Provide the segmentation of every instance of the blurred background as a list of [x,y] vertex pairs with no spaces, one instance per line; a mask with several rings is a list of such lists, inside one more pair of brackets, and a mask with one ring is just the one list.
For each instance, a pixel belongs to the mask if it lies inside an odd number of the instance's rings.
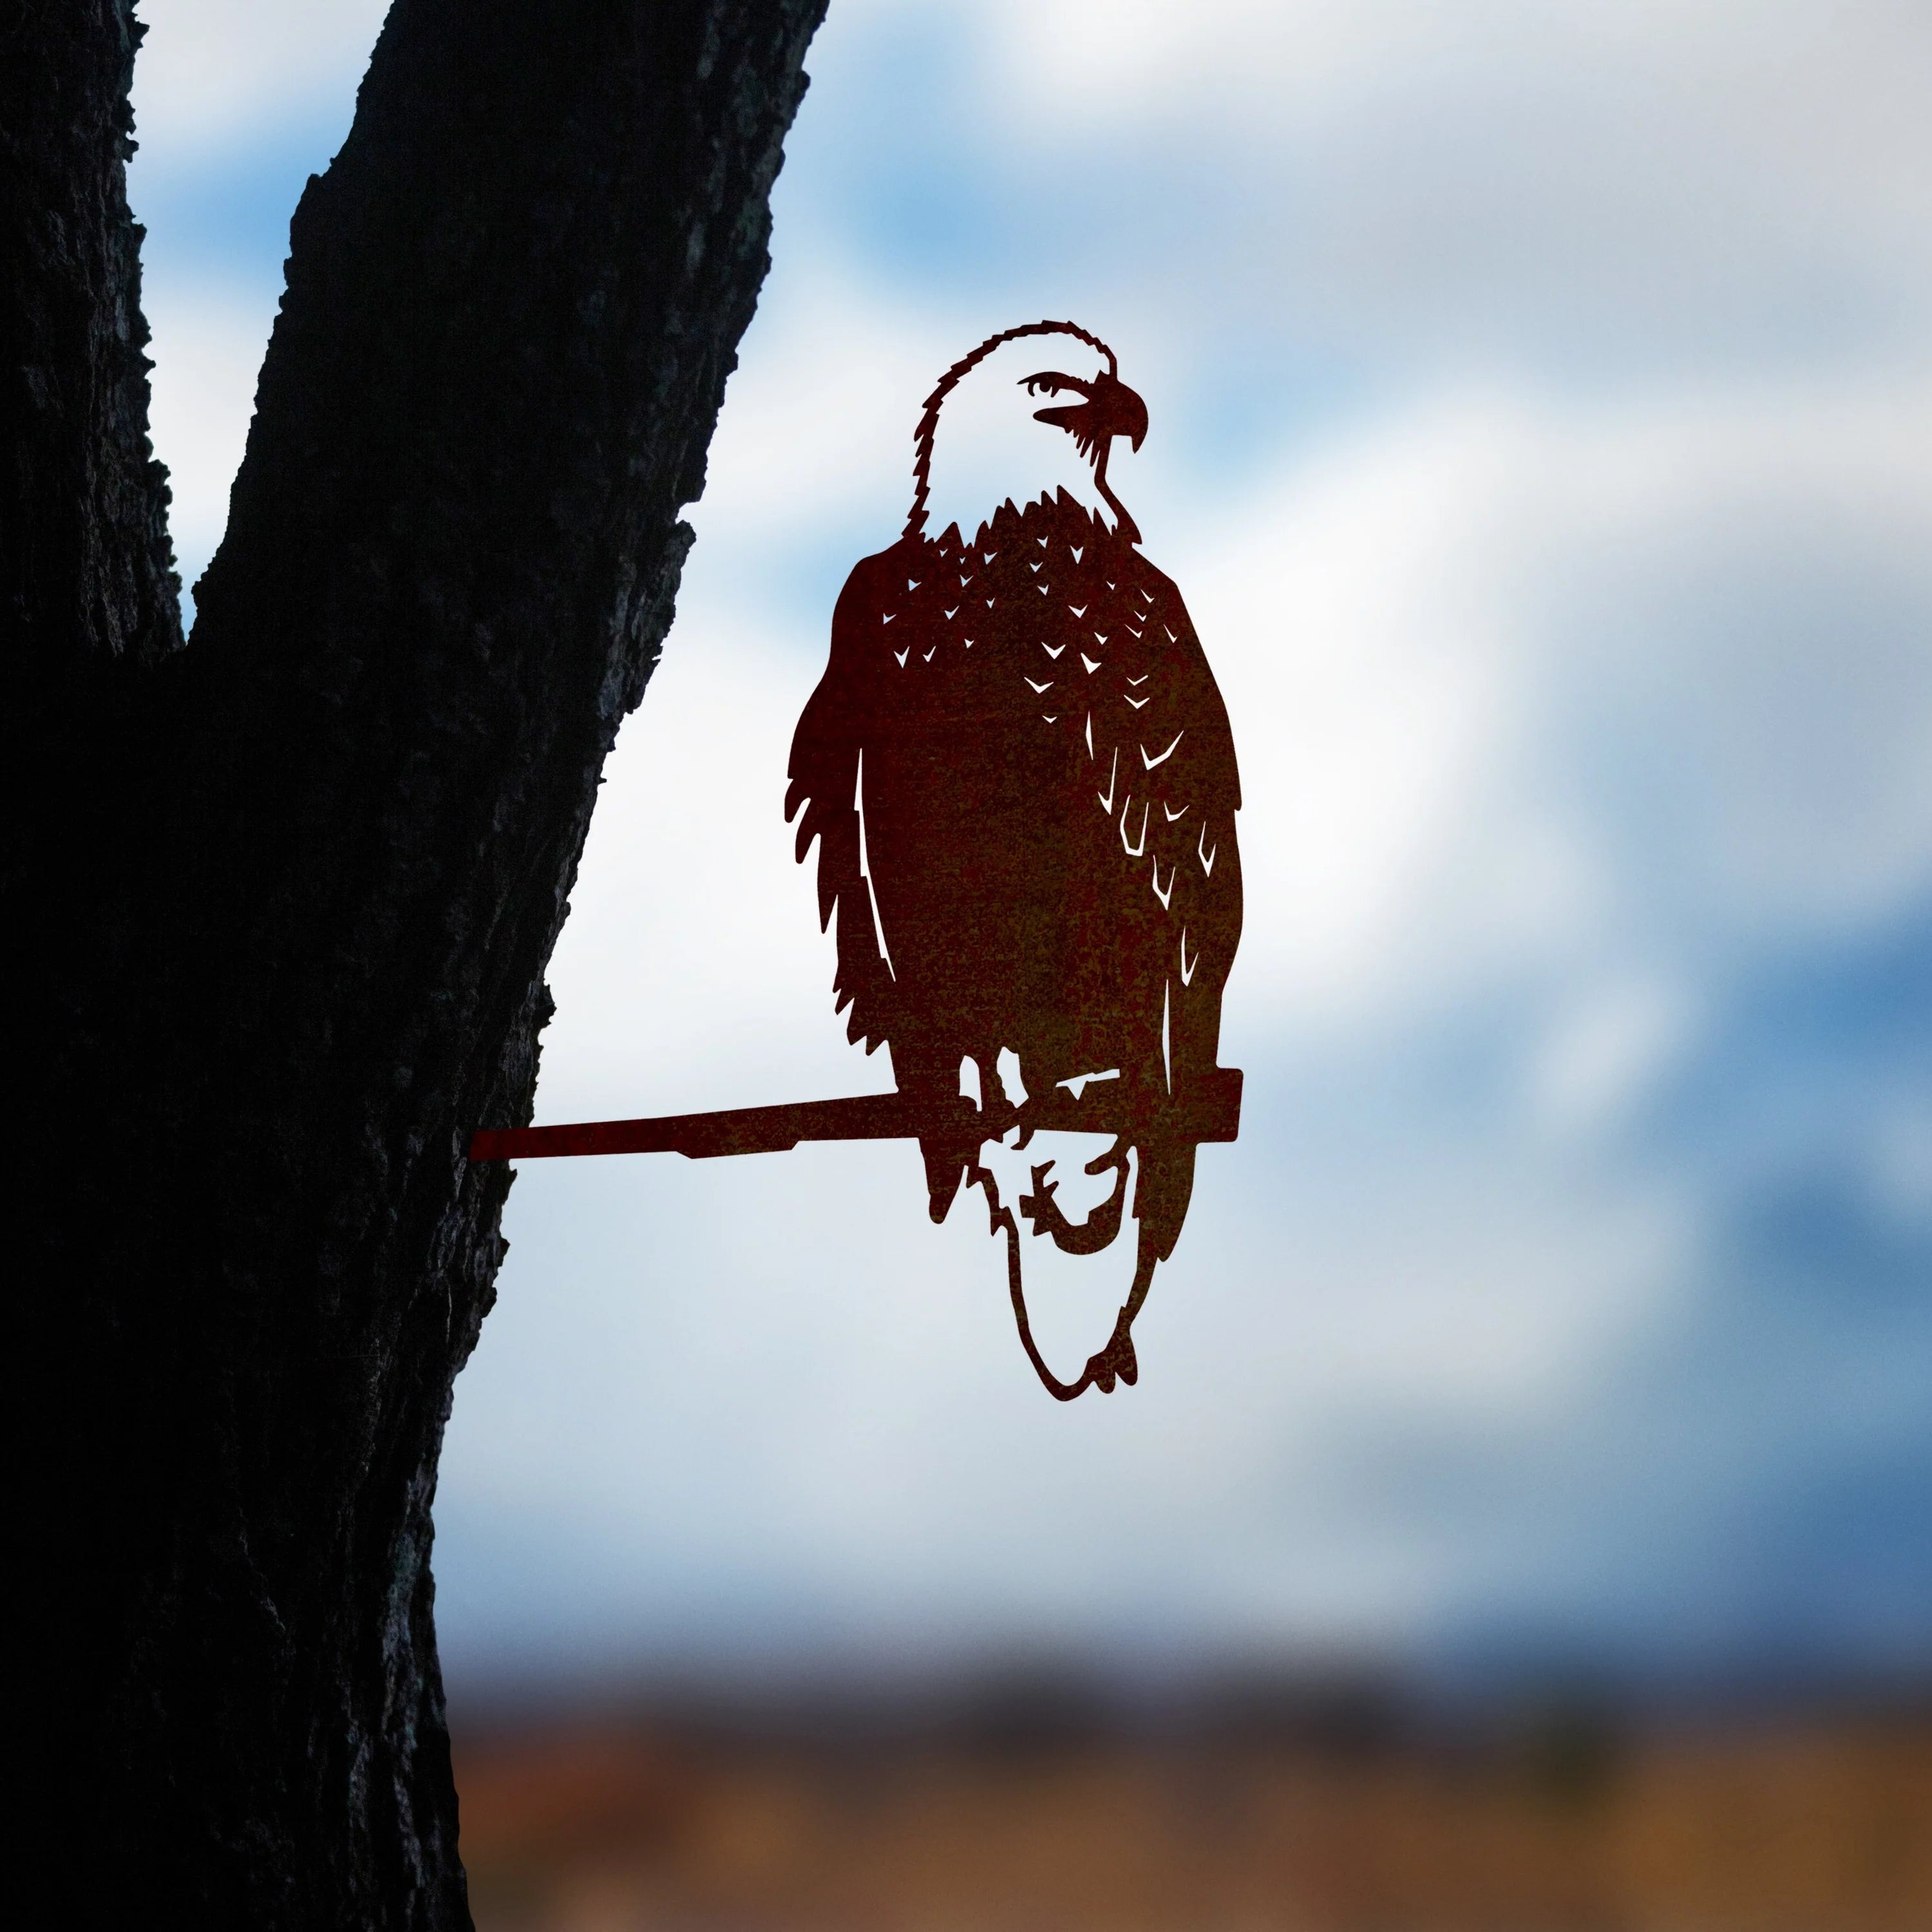
[[[1013,1339],[1000,1254],[971,1202],[933,1229],[914,1148],[880,1143],[694,1165],[670,1156],[530,1164],[514,1189],[500,1300],[458,1391],[437,1506],[438,1610],[479,1925],[1911,1925],[1932,1920],[1932,14],[1912,0],[834,1],[774,200],[773,268],[724,404],[675,629],[613,760],[555,967],[538,1118],[592,1119],[886,1089],[831,1012],[832,955],[781,814],[787,751],[846,571],[902,523],[917,409],[939,371],[996,328],[1067,314],[1110,340],[1152,423],[1111,476],[1192,610],[1231,707],[1243,766],[1247,934],[1227,993],[1222,1058],[1247,1074],[1242,1139],[1203,1150],[1189,1226],[1138,1326],[1141,1385],[1063,1409],[1042,1394]],[[190,583],[219,540],[298,194],[346,132],[380,0],[152,0],[136,92],[158,450],[174,472],[176,544]],[[1070,1286],[1034,1318],[1063,1373],[1105,1337],[1118,1286]]]

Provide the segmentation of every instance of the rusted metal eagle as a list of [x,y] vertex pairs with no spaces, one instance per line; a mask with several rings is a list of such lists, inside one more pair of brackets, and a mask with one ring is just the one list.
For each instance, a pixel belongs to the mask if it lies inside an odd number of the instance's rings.
[[[816,841],[821,922],[836,921],[836,1000],[854,1042],[890,1043],[896,1084],[919,1129],[932,1218],[944,1219],[964,1179],[980,1186],[1008,1242],[1010,1285],[1022,1341],[1044,1384],[1062,1399],[1138,1378],[1130,1329],[1158,1264],[1172,1252],[1189,1204],[1198,1142],[1233,1138],[1240,1076],[1216,1065],[1221,1000],[1243,920],[1236,754],[1223,701],[1178,587],[1140,553],[1140,533],[1106,478],[1113,441],[1141,446],[1148,416],[1108,345],[1071,322],[1040,321],[995,334],[947,370],[927,400],[916,433],[915,495],[902,536],[854,568],[836,606],[828,664],[796,728],[786,804],[802,862]],[[1130,1193],[1138,1242],[1132,1285],[1111,1338],[1071,1384],[1054,1376],[1034,1342],[1024,1298],[1018,1224],[979,1154],[999,1133],[1100,1126],[1114,1142],[1087,1171],[1115,1175],[1108,1201],[1075,1225],[1056,1208],[1049,1162],[1035,1167],[1019,1214],[1066,1251],[1096,1252],[1118,1236]],[[998,350],[1035,336],[1065,336],[1105,363],[1086,376],[1037,370],[1002,390],[1080,398],[1031,412],[1028,436],[1072,438],[1091,488],[1030,491],[989,502],[974,528],[926,534],[934,450],[950,398]],[[1017,1054],[1023,1102],[998,1108],[1001,1052]]]

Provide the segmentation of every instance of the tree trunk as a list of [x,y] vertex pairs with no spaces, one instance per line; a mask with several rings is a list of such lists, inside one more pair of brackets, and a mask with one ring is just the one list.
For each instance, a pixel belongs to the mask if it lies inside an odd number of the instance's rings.
[[0,504],[0,581],[10,644],[3,890],[16,957],[14,1202],[30,1507],[21,1590],[34,1613],[33,1715],[20,1742],[50,1817],[85,1836],[87,1862],[61,1867],[64,1923],[451,1927],[468,1924],[431,1612],[430,1502],[452,1387],[493,1298],[506,1174],[466,1162],[470,1131],[527,1120],[548,995],[542,982],[616,728],[641,696],[668,622],[724,384],[767,264],[768,198],[824,0],[397,0],[340,156],[305,191],[229,526],[182,648],[160,471],[148,451],[137,249],[123,188],[134,27],[126,0],[12,0],[0,9],[0,279],[14,450]]

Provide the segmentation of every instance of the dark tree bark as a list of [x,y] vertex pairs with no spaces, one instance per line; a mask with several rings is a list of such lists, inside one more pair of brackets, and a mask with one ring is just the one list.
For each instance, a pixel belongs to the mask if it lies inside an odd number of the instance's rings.
[[768,198],[823,0],[398,0],[376,47],[347,142],[295,212],[287,281],[226,536],[182,646],[160,471],[148,449],[137,244],[123,188],[134,27],[126,0],[11,0],[0,8],[0,301],[10,398],[0,560],[8,645],[5,924],[16,957],[13,1200],[28,1508],[20,1572],[34,1619],[22,1760],[89,1855],[60,1868],[64,1923],[325,1927],[467,1924],[431,1611],[430,1503],[452,1387],[492,1299],[506,1177],[465,1161],[470,1130],[528,1119],[550,956],[617,724],[641,696],[668,620],[724,384],[767,264]]

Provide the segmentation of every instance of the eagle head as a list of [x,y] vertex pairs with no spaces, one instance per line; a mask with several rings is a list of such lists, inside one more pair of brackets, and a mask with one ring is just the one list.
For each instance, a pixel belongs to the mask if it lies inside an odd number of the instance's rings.
[[1143,398],[1110,373],[1102,370],[1090,382],[1056,371],[1040,371],[1022,380],[1030,396],[1042,389],[1051,396],[1069,390],[1087,398],[1084,402],[1036,410],[1035,419],[1062,428],[1072,435],[1082,455],[1103,466],[1106,452],[1113,437],[1125,435],[1138,452],[1148,429],[1148,411]]

